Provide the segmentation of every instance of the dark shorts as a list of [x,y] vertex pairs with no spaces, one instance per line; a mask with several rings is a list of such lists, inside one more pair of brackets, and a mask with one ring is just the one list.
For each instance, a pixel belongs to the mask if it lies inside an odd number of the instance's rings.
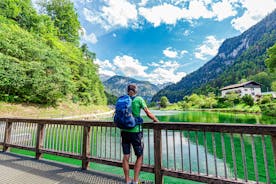
[[143,155],[143,147],[144,149],[143,140],[143,134],[142,132],[134,133],[130,132],[126,132],[122,131],[121,133],[122,141],[123,154],[125,155],[130,154],[131,144],[133,148],[136,156],[139,157],[142,155]]

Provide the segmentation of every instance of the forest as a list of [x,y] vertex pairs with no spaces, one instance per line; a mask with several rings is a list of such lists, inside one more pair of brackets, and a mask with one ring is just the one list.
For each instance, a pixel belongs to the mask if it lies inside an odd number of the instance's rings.
[[81,27],[73,3],[69,0],[51,0],[45,1],[41,0],[38,4],[39,8],[39,12],[33,6],[31,0],[1,0],[0,3],[0,87],[0,101],[25,103],[44,104],[54,106],[63,101],[69,101],[81,104],[92,104],[101,105],[107,103],[103,85],[98,76],[98,67],[94,64],[95,54],[89,50],[86,44],[80,45],[79,31]]

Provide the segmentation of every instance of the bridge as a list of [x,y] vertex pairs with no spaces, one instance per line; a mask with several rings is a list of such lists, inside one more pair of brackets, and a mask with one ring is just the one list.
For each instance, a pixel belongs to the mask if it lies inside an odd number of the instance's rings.
[[[163,123],[146,123],[143,125],[144,133],[144,157],[142,171],[153,174],[153,181],[157,184],[162,184],[167,176],[206,183],[276,183],[276,125],[268,125],[229,124],[185,123],[181,122],[177,123],[161,122]],[[81,161],[81,168],[76,168],[72,166],[59,164],[60,168],[71,170],[67,173],[77,173],[76,176],[81,177],[96,178],[100,181],[112,180],[122,183],[122,177],[112,174],[92,171],[95,164],[100,164],[118,167],[121,167],[121,162],[122,154],[120,144],[120,130],[116,128],[112,122],[104,121],[57,120],[51,119],[30,119],[0,118],[0,144],[3,148],[3,153],[0,154],[0,165],[2,174],[2,168],[15,169],[12,159],[26,160],[38,164],[49,164],[51,167],[52,162],[41,159],[44,155],[52,155],[57,158],[68,158]],[[20,153],[20,150],[26,150],[33,154],[35,159],[27,158],[9,153],[8,149],[15,149],[10,151]],[[135,158],[132,152],[131,157],[131,169],[134,166]],[[38,173],[40,169],[33,169],[27,174]],[[43,177],[38,174],[35,177]],[[62,180],[60,176],[56,177]]]

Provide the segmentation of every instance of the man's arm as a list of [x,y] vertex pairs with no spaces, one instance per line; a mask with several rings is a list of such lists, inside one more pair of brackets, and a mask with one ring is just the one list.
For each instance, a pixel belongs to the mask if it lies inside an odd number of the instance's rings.
[[146,107],[143,109],[148,117],[154,121],[152,122],[159,122],[159,120],[151,113],[147,107]]

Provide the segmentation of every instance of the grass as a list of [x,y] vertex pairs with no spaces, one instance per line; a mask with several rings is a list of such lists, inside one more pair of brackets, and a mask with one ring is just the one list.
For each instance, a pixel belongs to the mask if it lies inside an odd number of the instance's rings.
[[[259,106],[257,105],[249,106],[245,104],[239,104],[233,107],[223,108],[214,108],[210,109],[202,108],[203,109],[192,107],[185,110],[205,111],[207,110],[209,111],[213,111],[230,112],[236,112],[253,113],[261,113],[261,110]],[[176,103],[169,105],[165,108],[157,109],[160,110],[178,110],[183,111],[183,109]]]
[[58,118],[68,116],[77,116],[87,114],[92,114],[106,112],[111,110],[106,106],[102,105],[81,105],[73,103],[67,102],[60,103],[59,105],[55,107],[32,104],[20,104],[10,103],[0,102],[0,117],[15,117],[36,118]]

